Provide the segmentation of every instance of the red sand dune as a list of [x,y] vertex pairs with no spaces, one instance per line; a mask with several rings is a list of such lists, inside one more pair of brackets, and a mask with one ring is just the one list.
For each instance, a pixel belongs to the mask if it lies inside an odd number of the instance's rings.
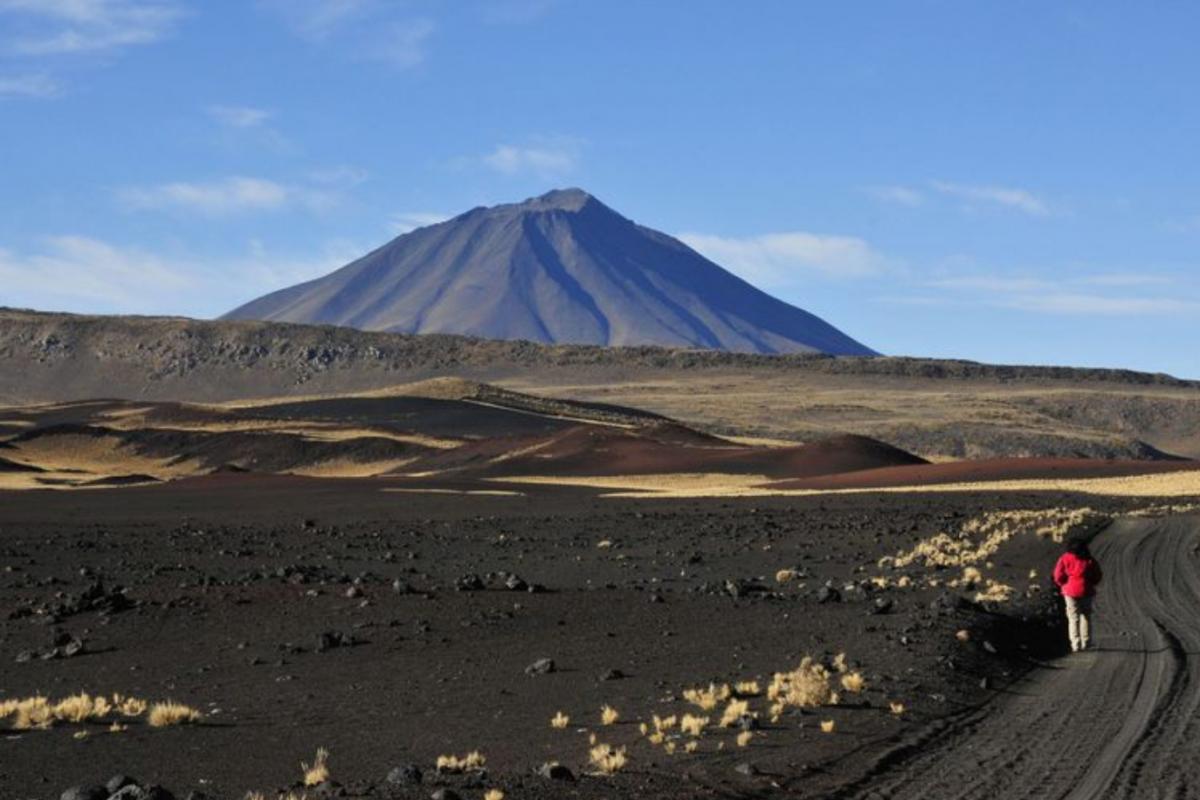
[[888,467],[782,481],[769,484],[770,488],[797,489],[879,488],[894,486],[908,486],[1038,479],[1071,479],[1133,476],[1200,469],[1200,461],[1145,461],[1056,458],[1004,458]]
[[[638,429],[621,429],[582,425],[548,437],[484,441],[432,455],[404,468],[405,473],[432,470],[458,470],[482,476],[555,475],[589,476],[682,473],[760,474],[779,479],[808,477],[857,470],[926,463],[918,457],[878,441],[858,436],[841,436],[797,447],[752,447],[733,443],[676,425],[659,425]],[[517,453],[510,458],[493,460],[507,453]]]

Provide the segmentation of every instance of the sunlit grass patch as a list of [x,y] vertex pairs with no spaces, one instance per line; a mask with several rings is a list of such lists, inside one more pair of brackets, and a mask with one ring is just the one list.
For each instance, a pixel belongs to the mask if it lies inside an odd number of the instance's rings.
[[197,722],[203,717],[202,713],[196,709],[184,704],[171,701],[167,701],[153,704],[150,708],[147,717],[148,724],[152,727],[164,727]]
[[618,720],[620,716],[619,712],[613,707],[605,704],[601,709],[601,725],[608,726],[615,724]]
[[436,763],[437,771],[445,773],[461,773],[482,770],[486,765],[486,759],[479,751],[473,751],[461,757],[454,755],[443,755],[438,757]]
[[615,748],[609,744],[601,743],[591,748],[589,752],[589,760],[598,772],[607,775],[612,775],[624,768],[627,764],[627,755],[625,747]]
[[328,781],[330,777],[330,771],[328,765],[329,751],[324,748],[318,748],[312,765],[302,762],[303,782],[306,787],[317,786]]
[[558,711],[555,716],[551,719],[550,724],[553,729],[564,729],[568,727],[570,720],[568,716],[561,711]]

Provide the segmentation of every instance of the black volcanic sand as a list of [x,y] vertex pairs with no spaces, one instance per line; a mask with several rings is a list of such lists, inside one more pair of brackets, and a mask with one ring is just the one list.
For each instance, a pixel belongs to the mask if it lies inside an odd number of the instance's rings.
[[[544,488],[525,496],[384,493],[380,481],[301,480],[229,474],[151,487],[95,491],[0,493],[0,697],[116,692],[186,702],[209,712],[200,725],[155,730],[137,723],[116,734],[97,724],[76,740],[77,725],[9,734],[0,739],[0,795],[16,798],[56,798],[67,785],[101,782],[119,771],[170,787],[182,798],[195,788],[219,799],[292,786],[319,746],[330,749],[332,774],[350,796],[426,798],[443,782],[470,799],[497,785],[511,798],[816,796],[863,773],[897,738],[986,699],[1021,673],[1052,630],[1040,616],[1020,624],[935,589],[845,591],[844,586],[876,575],[875,561],[940,530],[952,530],[979,510],[1109,502],[1031,494],[874,495],[674,501],[601,499],[581,490]],[[733,732],[707,733],[696,755],[669,755],[640,739],[636,721],[692,709],[675,699],[685,687],[757,677],[765,685],[772,672],[793,668],[804,654],[827,658],[844,651],[868,679],[869,689],[842,706],[802,714],[792,710],[745,749],[734,747]],[[629,750],[630,766],[615,778],[582,776],[576,783],[549,782],[530,771],[552,759],[584,774],[589,739],[581,727]],[[1021,586],[1031,566],[1048,573],[1055,547],[1031,538],[1001,553],[991,574]],[[479,785],[433,774],[437,755],[484,752],[490,773]],[[75,599],[99,578],[108,593],[122,586],[131,605],[79,611]],[[19,652],[43,653],[70,636],[85,644],[82,655],[17,663]],[[416,763],[426,772],[423,786],[390,788],[384,780],[390,769]],[[514,573],[545,592],[508,591],[499,572]],[[1042,613],[1048,596],[1041,593],[1005,614]],[[799,582],[777,588],[772,576],[787,566],[804,571]],[[540,658],[554,658],[556,672],[530,677],[524,669]],[[597,722],[604,703],[620,711],[620,723],[603,729]],[[829,581],[843,592],[841,601],[819,603],[817,591]],[[484,590],[458,591],[454,583],[467,574],[480,575]],[[552,730],[548,720],[560,709],[572,718],[568,730]],[[907,704],[902,720],[886,710],[891,699]],[[953,636],[962,627],[978,632],[968,645]],[[835,719],[836,733],[822,734],[816,723]],[[893,603],[888,613],[872,614],[881,597]]]

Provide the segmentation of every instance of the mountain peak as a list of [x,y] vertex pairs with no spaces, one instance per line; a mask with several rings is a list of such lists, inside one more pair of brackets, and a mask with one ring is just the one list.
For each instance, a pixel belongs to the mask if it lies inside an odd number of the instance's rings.
[[440,224],[401,236],[328,276],[273,293],[234,310],[228,317],[327,324],[410,333],[457,333],[488,338],[608,345],[657,345],[724,349],[762,353],[807,352],[870,354],[870,350],[817,317],[763,293],[671,237],[633,223],[580,188],[560,188],[517,203],[478,208]]
[[584,190],[574,187],[550,190],[537,197],[527,199],[517,206],[530,210],[558,210],[572,212],[580,211],[584,206],[591,202],[597,202],[594,197]]

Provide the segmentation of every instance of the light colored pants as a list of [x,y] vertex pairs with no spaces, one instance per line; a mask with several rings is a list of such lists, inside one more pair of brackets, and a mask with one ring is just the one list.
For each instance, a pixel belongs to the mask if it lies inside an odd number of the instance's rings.
[[1064,597],[1065,603],[1069,637],[1072,651],[1076,652],[1087,648],[1090,643],[1090,620],[1093,602],[1093,597],[1080,598]]

